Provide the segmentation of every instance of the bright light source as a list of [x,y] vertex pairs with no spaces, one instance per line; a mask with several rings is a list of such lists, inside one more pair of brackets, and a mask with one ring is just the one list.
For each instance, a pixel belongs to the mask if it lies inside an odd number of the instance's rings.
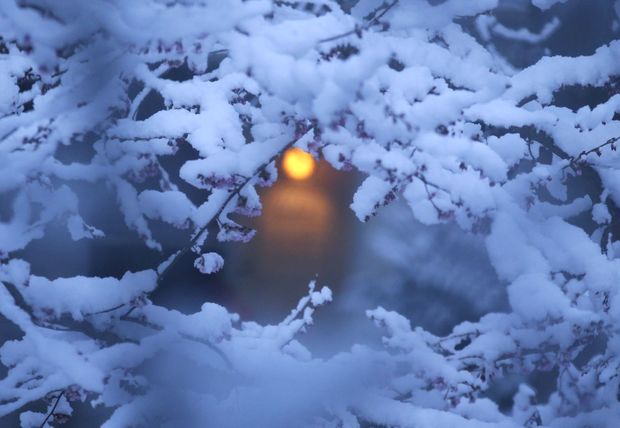
[[308,153],[298,148],[291,148],[284,153],[283,162],[283,168],[286,174],[291,178],[297,180],[304,180],[310,177],[313,173],[316,167],[314,158]]

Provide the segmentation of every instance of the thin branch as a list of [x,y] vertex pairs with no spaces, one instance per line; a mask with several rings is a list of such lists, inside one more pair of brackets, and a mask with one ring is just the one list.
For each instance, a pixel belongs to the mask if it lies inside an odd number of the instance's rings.
[[49,419],[54,413],[59,403],[65,392],[64,390],[59,393],[59,394],[50,412],[48,413],[43,422],[40,426],[40,428],[44,428],[46,424]]
[[[319,43],[324,43],[329,42],[353,35],[358,35],[358,37],[361,37],[362,31],[366,31],[376,23],[399,2],[399,0],[395,0],[391,3],[385,2],[374,11],[375,16],[365,24],[360,27],[357,26],[353,29],[344,33],[326,38],[319,40]],[[383,10],[379,12],[382,8]]]
[[471,337],[476,338],[480,336],[482,334],[477,330],[472,332],[467,332],[459,334],[455,334],[440,338],[441,339],[437,340],[435,344],[440,344],[447,341],[456,340],[460,339],[471,338]]
[[532,141],[528,140],[527,142],[527,146],[529,154],[532,159],[532,160],[536,162],[537,158],[534,155],[532,151]]
[[[153,89],[144,81],[144,87],[134,98],[131,103],[131,108],[128,117],[135,120],[139,108],[146,97]],[[158,77],[159,78],[171,68],[168,65],[164,63],[150,73]]]
[[285,146],[257,169],[252,176],[247,178],[233,190],[229,194],[225,201],[211,219],[207,223],[202,226],[187,245],[176,252],[173,258],[161,272],[158,272],[157,284],[160,285],[163,279],[180,258],[184,256],[200,239],[214,220],[218,221],[220,215],[224,212],[228,205],[234,198],[238,196],[241,191],[249,182],[260,174],[286,150],[291,147],[296,143],[295,139]]
[[412,176],[420,180],[423,184],[429,201],[437,213],[438,219],[442,219],[442,215],[444,214],[444,210],[443,210],[437,206],[434,200],[436,194],[434,194],[430,191],[429,187],[433,187],[439,191],[443,191],[449,195],[450,193],[445,189],[440,186],[430,182],[420,173],[416,173]]
[[112,312],[123,307],[127,305],[127,303],[123,303],[113,307],[95,312],[83,314],[83,316],[90,316],[102,314]]
[[434,199],[435,195],[434,195],[430,192],[429,187],[426,181],[422,179],[427,195],[429,201],[436,211],[439,219],[440,217],[441,219],[442,211],[436,204],[433,199]]
[[595,153],[600,156],[601,154],[600,149],[610,145],[612,150],[615,151],[616,149],[615,143],[620,140],[620,137],[613,137],[608,140],[604,143],[589,150],[583,151],[576,156],[569,157],[569,164],[565,165],[562,169],[569,167],[573,167],[577,166],[581,159],[584,158],[593,153]]

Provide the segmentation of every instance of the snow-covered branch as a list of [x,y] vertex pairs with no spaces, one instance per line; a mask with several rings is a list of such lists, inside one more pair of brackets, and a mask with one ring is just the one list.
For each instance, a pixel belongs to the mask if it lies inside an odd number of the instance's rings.
[[[0,416],[20,411],[22,427],[51,426],[70,418],[74,402],[83,401],[111,410],[105,426],[281,426],[435,426],[611,426],[620,419],[619,390],[620,255],[620,170],[616,148],[620,137],[620,41],[612,40],[586,56],[545,56],[524,70],[509,66],[490,41],[493,36],[536,45],[562,27],[553,16],[539,33],[506,27],[493,17],[498,1],[359,0],[350,9],[330,0],[289,1],[260,0],[135,2],[101,0],[61,2],[5,0],[0,7],[0,312],[20,332],[18,339],[2,341],[0,360],[8,372],[0,382]],[[297,338],[312,324],[316,309],[332,299],[330,290],[310,284],[308,294],[281,324],[260,326],[209,302],[190,315],[152,303],[149,297],[180,258],[195,252],[195,268],[208,275],[222,268],[225,259],[204,249],[211,240],[248,242],[255,233],[230,215],[255,216],[262,212],[258,188],[272,185],[277,178],[276,160],[294,145],[342,170],[356,170],[365,176],[350,206],[362,222],[399,197],[404,199],[422,224],[455,223],[466,233],[482,234],[500,286],[506,287],[511,310],[457,325],[451,334],[439,338],[411,324],[405,317],[382,308],[367,311],[368,318],[386,331],[381,350],[360,345],[327,359],[316,358]],[[32,274],[26,248],[60,223],[72,239],[108,239],[105,226],[85,223],[75,186],[98,183],[109,188],[126,225],[150,249],[161,252],[161,265],[115,277],[48,278]],[[543,403],[528,385],[520,385],[512,409],[502,411],[485,393],[511,375],[557,370],[556,389]],[[187,243],[166,256],[151,228],[159,220],[189,234]],[[599,92],[595,102],[581,101],[575,109],[559,102],[561,93],[572,88]],[[200,381],[181,376],[173,360],[200,373]],[[559,8],[564,1],[532,0],[540,9]],[[263,410],[285,399],[289,406],[277,414]],[[173,389],[159,369],[180,375]],[[33,410],[42,400],[48,403],[43,412]],[[150,99],[161,100],[158,108],[149,107]]]

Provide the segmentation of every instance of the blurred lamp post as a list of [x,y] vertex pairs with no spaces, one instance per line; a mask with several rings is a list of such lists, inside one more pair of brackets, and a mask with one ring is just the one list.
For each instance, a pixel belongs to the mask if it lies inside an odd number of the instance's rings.
[[291,308],[305,291],[308,281],[318,275],[320,283],[336,288],[346,273],[348,258],[352,245],[351,226],[355,221],[348,207],[353,190],[355,177],[336,171],[324,161],[317,161],[308,153],[296,147],[285,152],[280,165],[280,178],[274,186],[262,191],[263,213],[251,224],[257,231],[255,238],[249,245],[240,246],[230,271],[235,273],[231,279],[241,304],[240,313],[249,317],[276,321]]

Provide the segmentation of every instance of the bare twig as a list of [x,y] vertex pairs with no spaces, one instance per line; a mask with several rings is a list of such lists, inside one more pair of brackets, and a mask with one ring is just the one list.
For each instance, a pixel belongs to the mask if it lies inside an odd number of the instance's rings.
[[40,426],[40,428],[44,428],[46,424],[49,419],[54,413],[59,403],[65,392],[66,391],[61,391],[56,399],[54,404],[50,412],[48,413],[43,422]]
[[349,31],[333,36],[319,40],[319,43],[324,43],[329,42],[353,35],[358,35],[358,37],[361,37],[362,32],[367,30],[371,27],[376,23],[399,2],[399,0],[395,0],[390,3],[385,2],[374,11],[374,17],[361,27],[356,26],[355,28]]
[[582,158],[586,158],[589,154],[595,153],[600,156],[601,154],[601,149],[607,146],[611,146],[611,150],[615,151],[616,149],[615,143],[620,140],[620,137],[613,137],[606,141],[606,142],[599,145],[587,151],[583,151],[576,156],[569,157],[569,163],[562,168],[564,169],[568,167],[574,167],[578,165]]
[[107,309],[106,309],[90,313],[82,314],[85,316],[89,316],[107,313],[112,312],[123,307],[127,305],[127,303],[123,303]]

